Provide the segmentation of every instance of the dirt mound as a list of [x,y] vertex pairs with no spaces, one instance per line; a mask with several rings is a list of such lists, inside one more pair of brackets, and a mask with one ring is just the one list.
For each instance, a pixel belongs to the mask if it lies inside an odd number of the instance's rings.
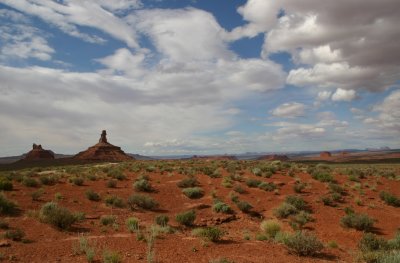
[[98,143],[93,146],[89,147],[86,151],[82,151],[72,158],[82,160],[105,161],[123,161],[134,160],[134,158],[128,155],[118,147],[108,143],[106,136],[106,132],[107,131],[103,130],[100,138]]
[[258,160],[262,160],[273,161],[277,160],[282,161],[288,161],[289,159],[290,158],[285,155],[279,155],[273,154],[275,155],[265,155],[258,158],[256,159]]
[[24,159],[25,160],[42,160],[55,159],[54,154],[52,151],[48,150],[44,150],[41,145],[39,145],[33,144],[32,149],[32,150],[27,153]]

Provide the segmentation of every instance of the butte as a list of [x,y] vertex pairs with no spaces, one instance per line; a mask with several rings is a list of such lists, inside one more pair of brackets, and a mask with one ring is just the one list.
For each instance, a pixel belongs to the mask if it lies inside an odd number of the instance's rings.
[[120,147],[115,146],[109,143],[106,136],[107,135],[106,130],[103,130],[100,138],[98,143],[90,147],[85,151],[80,152],[72,158],[75,159],[81,160],[100,161],[125,161],[134,160],[134,158],[128,155],[123,151],[122,151]]

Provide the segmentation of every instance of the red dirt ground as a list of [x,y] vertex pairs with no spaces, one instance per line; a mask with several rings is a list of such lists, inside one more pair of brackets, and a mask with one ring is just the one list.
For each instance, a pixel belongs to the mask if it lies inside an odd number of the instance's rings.
[[[118,182],[115,189],[106,187],[107,178],[94,181],[85,180],[84,186],[77,186],[68,182],[68,176],[53,186],[43,186],[44,192],[39,201],[32,201],[30,194],[39,189],[25,186],[14,181],[14,191],[4,192],[8,199],[16,202],[21,210],[17,216],[0,216],[4,221],[8,222],[11,228],[21,228],[26,234],[26,238],[32,242],[25,243],[7,240],[11,246],[0,248],[0,252],[5,259],[15,262],[86,262],[85,255],[74,255],[72,247],[77,243],[82,232],[95,246],[97,251],[96,262],[101,262],[101,252],[105,249],[120,252],[124,262],[146,262],[147,243],[136,239],[136,235],[128,232],[125,222],[128,217],[137,217],[142,227],[154,224],[154,217],[159,214],[169,215],[170,225],[176,227],[179,231],[172,234],[164,234],[155,241],[155,254],[156,262],[209,262],[220,257],[224,257],[237,263],[264,262],[353,262],[362,232],[341,227],[340,220],[345,214],[344,207],[351,206],[358,212],[366,213],[376,220],[374,232],[386,238],[392,238],[400,226],[400,209],[384,204],[379,197],[379,192],[383,190],[389,191],[395,195],[400,197],[400,182],[379,177],[369,177],[361,180],[361,184],[377,185],[375,191],[363,186],[364,195],[360,195],[358,190],[348,187],[344,202],[336,207],[324,206],[319,200],[322,195],[329,192],[325,183],[314,180],[305,172],[296,173],[296,176],[309,185],[300,195],[310,204],[315,221],[307,223],[306,230],[314,231],[322,242],[335,241],[340,248],[325,248],[322,254],[316,257],[299,257],[288,253],[284,245],[266,241],[256,241],[255,236],[260,230],[261,218],[242,213],[230,200],[228,196],[232,189],[221,186],[222,178],[212,178],[203,174],[195,174],[206,194],[200,199],[188,199],[175,184],[186,176],[175,171],[171,173],[149,172],[140,172],[124,172],[128,179]],[[191,235],[191,228],[180,227],[174,218],[176,214],[194,207],[197,214],[196,225],[200,225],[207,221],[223,216],[212,211],[213,200],[210,194],[214,189],[217,196],[234,209],[237,219],[218,226],[228,233],[219,244],[210,242],[206,245],[198,238]],[[287,171],[276,172],[271,178],[257,177],[246,170],[243,176],[267,182],[274,182],[281,185],[278,193],[247,187],[244,182],[240,183],[247,193],[239,194],[240,200],[248,201],[264,219],[274,218],[273,211],[287,196],[295,194],[293,190],[295,178],[286,175]],[[112,208],[105,205],[104,197],[109,194],[114,194],[126,200],[134,191],[132,184],[137,176],[144,173],[148,174],[155,191],[148,194],[160,203],[160,211],[131,211],[127,208]],[[74,225],[71,231],[61,231],[28,215],[30,210],[38,211],[44,203],[54,200],[55,193],[61,193],[64,198],[57,203],[73,211],[85,212],[87,219]],[[119,229],[101,226],[99,216],[116,215]],[[85,197],[85,193],[90,188],[101,195],[102,201],[96,202],[90,201]],[[350,183],[347,176],[336,174],[335,179],[342,185]],[[284,230],[293,231],[285,218],[281,222]],[[362,200],[363,205],[357,206],[354,201],[357,196]],[[250,236],[250,241],[244,238],[246,233]],[[142,162],[151,166],[153,161]],[[180,162],[182,166],[190,166],[184,162]],[[224,169],[223,176],[229,175]]]

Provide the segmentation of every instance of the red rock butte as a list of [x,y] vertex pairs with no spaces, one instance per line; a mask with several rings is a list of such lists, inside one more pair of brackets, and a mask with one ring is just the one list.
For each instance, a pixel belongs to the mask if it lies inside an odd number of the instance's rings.
[[325,151],[326,152],[321,152],[320,155],[321,158],[329,158],[333,155],[329,152]]
[[125,161],[134,160],[134,158],[126,154],[122,151],[120,147],[115,146],[109,143],[106,136],[107,134],[105,130],[103,130],[100,138],[98,143],[90,147],[85,151],[79,153],[72,158],[81,160],[104,161]]
[[33,144],[32,149],[32,150],[27,153],[24,159],[25,160],[42,160],[55,159],[54,154],[52,151],[48,150],[44,150],[41,145]]

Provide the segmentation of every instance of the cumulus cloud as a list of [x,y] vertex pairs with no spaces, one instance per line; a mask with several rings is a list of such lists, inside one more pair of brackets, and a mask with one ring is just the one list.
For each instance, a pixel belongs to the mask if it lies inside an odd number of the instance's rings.
[[329,99],[331,97],[332,93],[333,92],[327,91],[320,91],[322,92],[318,92],[317,99],[317,100],[321,101],[325,101]]
[[356,92],[353,90],[346,90],[339,88],[338,88],[332,96],[332,100],[335,101],[351,101],[355,99],[356,97]]
[[290,71],[288,78],[288,84],[303,86],[315,86],[324,88],[329,87],[347,89],[366,89],[372,91],[381,91],[395,85],[400,76],[399,62],[400,56],[397,51],[397,44],[400,40],[397,27],[400,22],[398,14],[399,6],[396,0],[375,1],[371,0],[343,0],[331,2],[322,2],[318,0],[286,0],[282,1],[260,0],[248,0],[246,4],[237,10],[249,24],[239,27],[230,32],[233,39],[237,39],[241,37],[252,37],[260,33],[265,33],[265,40],[263,50],[264,58],[275,52],[289,52],[299,67]]
[[304,116],[306,107],[304,104],[296,102],[289,102],[281,105],[274,109],[275,110],[270,111],[273,116],[280,117],[293,118],[297,117]]
[[367,118],[364,122],[369,123],[378,124],[379,128],[383,131],[394,132],[400,135],[400,90],[395,90],[386,97],[383,102],[377,105],[372,110],[380,114],[375,118]]

